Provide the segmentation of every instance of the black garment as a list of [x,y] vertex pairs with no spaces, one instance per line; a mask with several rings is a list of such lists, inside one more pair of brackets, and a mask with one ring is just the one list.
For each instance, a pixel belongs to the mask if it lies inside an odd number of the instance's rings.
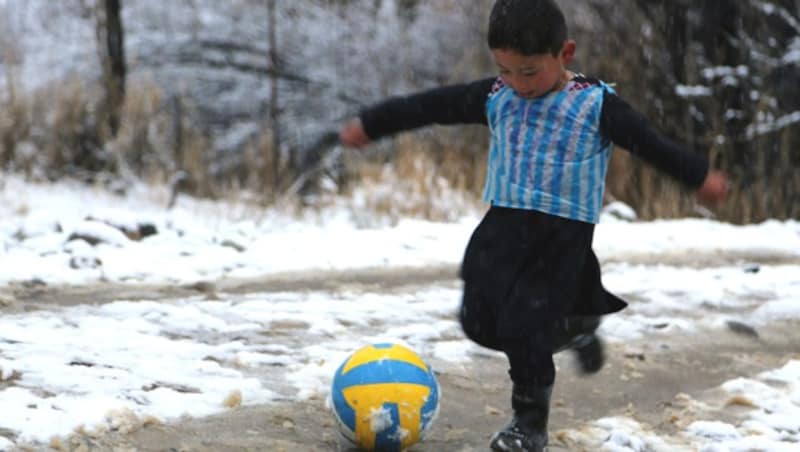
[[[604,289],[601,282],[599,264],[591,248],[594,225],[538,212],[492,206],[473,234],[467,247],[461,269],[464,288],[460,318],[465,334],[480,345],[504,352],[509,356],[511,380],[518,384],[539,386],[552,384],[556,377],[552,356],[579,335],[593,333],[599,324],[596,317],[624,309],[626,303]],[[585,321],[574,320],[570,326],[568,319],[583,316]]]
[[591,248],[594,225],[534,211],[492,206],[474,232],[466,249],[460,273],[465,283],[461,318],[466,321],[465,330],[473,340],[493,349],[499,349],[498,342],[530,335],[532,317],[549,322],[569,316],[596,316],[618,311],[627,306],[624,302],[604,289],[601,283],[598,261]]

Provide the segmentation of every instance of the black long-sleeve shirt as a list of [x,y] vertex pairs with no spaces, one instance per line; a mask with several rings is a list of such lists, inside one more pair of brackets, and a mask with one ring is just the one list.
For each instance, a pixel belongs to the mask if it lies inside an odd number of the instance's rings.
[[[370,138],[376,139],[399,132],[434,124],[448,125],[457,124],[488,124],[486,113],[486,102],[498,78],[488,78],[474,82],[438,88],[407,96],[394,97],[362,111],[360,115],[365,131]],[[655,130],[643,116],[617,95],[607,92],[604,95],[600,121],[600,132],[616,145],[629,151],[693,189],[701,187],[709,169],[708,161],[702,156],[689,150]],[[572,81],[590,83],[597,83],[592,79],[578,76]]]

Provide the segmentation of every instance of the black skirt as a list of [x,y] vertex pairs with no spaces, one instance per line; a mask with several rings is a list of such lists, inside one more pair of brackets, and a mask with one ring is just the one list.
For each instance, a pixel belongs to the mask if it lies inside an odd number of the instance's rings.
[[461,315],[462,326],[469,337],[486,346],[500,348],[496,344],[528,336],[534,331],[548,330],[553,322],[568,316],[598,316],[619,311],[628,306],[624,301],[605,290],[601,283],[599,263],[591,247],[595,225],[529,210],[513,209],[492,206],[474,232],[466,249],[461,269],[461,276],[464,282],[464,296]]

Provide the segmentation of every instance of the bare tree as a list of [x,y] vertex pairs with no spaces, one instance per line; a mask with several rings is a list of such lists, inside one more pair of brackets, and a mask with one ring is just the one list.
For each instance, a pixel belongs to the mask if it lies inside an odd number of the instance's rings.
[[279,98],[280,94],[279,85],[279,78],[277,70],[279,63],[277,35],[276,4],[276,0],[267,0],[268,56],[270,88],[268,115],[271,137],[271,143],[273,174],[272,173],[273,190],[278,190],[280,185],[281,149],[280,115]]
[[103,75],[107,119],[109,128],[112,136],[116,136],[120,126],[120,117],[125,95],[126,64],[124,46],[124,30],[121,15],[121,0],[103,0],[97,15],[97,32]]

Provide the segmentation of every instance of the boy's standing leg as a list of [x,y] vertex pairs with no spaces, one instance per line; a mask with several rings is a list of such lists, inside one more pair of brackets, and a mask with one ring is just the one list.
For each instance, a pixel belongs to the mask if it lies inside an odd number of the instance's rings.
[[529,340],[508,344],[505,351],[509,361],[509,372],[512,382],[511,404],[513,413],[512,419],[504,429],[495,433],[491,440],[492,451],[505,452],[542,452],[548,443],[548,423],[551,397],[555,376],[555,367],[553,361],[552,351],[548,345],[549,340],[543,336],[549,336],[547,327],[541,326]]
[[[466,335],[479,344],[505,353],[509,361],[509,375],[512,381],[512,402],[513,416],[509,424],[490,439],[493,451],[543,451],[548,439],[547,426],[549,415],[550,398],[555,377],[553,332],[556,324],[546,312],[549,298],[544,259],[537,253],[526,253],[538,239],[527,230],[531,214],[522,211],[493,208],[485,217],[474,233],[466,250],[461,276],[464,282],[464,290],[460,319]],[[520,236],[520,240],[508,239]]]
[[566,317],[553,323],[551,329],[549,325],[542,325],[534,329],[529,342],[523,342],[508,345],[505,350],[510,366],[509,372],[513,383],[511,402],[514,415],[508,426],[493,436],[491,446],[494,451],[506,451],[523,452],[544,450],[548,442],[548,425],[550,402],[555,375],[555,370],[552,355],[564,350],[571,350],[576,353],[581,371],[586,375],[599,371],[604,362],[602,343],[595,333],[600,324],[600,316],[581,316],[579,317]]

